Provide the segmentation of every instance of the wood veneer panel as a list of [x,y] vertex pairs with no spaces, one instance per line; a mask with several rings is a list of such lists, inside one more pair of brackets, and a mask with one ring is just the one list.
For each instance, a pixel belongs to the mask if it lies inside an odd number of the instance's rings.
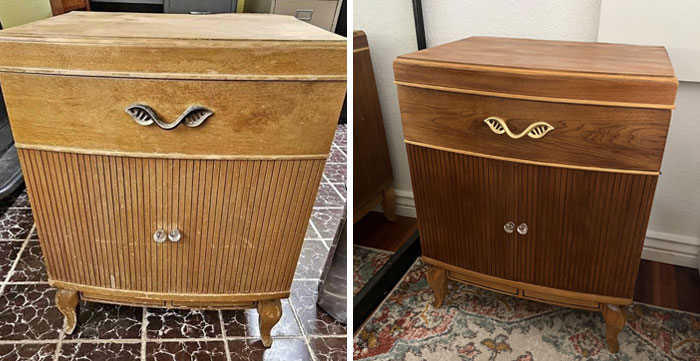
[[678,84],[669,57],[663,47],[521,39],[484,37],[473,37],[400,56],[394,62],[395,78],[397,82],[408,83],[418,86],[430,86],[446,88],[452,91],[467,91],[497,94],[507,97],[540,97],[550,101],[672,109]]
[[353,36],[355,44],[364,44],[364,50],[355,52],[353,56],[354,60],[353,75],[354,89],[353,150],[353,185],[356,222],[362,214],[363,208],[371,209],[384,197],[376,197],[385,188],[391,186],[393,178],[382,114],[378,96],[370,53],[367,47],[367,38],[363,32],[355,31]]
[[529,228],[527,235],[518,235],[519,259],[532,261],[521,263],[522,271],[517,280],[533,284],[572,291],[626,298],[631,298],[634,291],[634,282],[642,248],[657,176],[620,174],[518,164],[515,172],[523,175],[517,179],[518,199],[517,224],[526,223]]
[[[260,157],[280,158],[303,155],[312,158],[326,158],[331,144],[345,91],[345,83],[321,82],[239,82],[217,81],[181,81],[12,74],[2,74],[1,80],[15,140],[18,146],[80,153],[118,155],[126,153],[136,156],[206,159]],[[192,128],[182,125],[167,132],[156,125],[144,126],[137,123],[124,110],[135,103],[149,105],[165,123],[173,122],[192,105],[206,106],[215,113],[198,127]]]
[[508,221],[516,221],[516,207],[512,206],[516,202],[514,198],[514,165],[507,162],[457,154],[412,145],[408,145],[407,149],[416,204],[417,216],[423,255],[458,267],[501,278],[518,279],[519,269],[515,267],[518,247],[514,234],[507,234],[503,228]]
[[[193,160],[128,158],[19,149],[19,155],[26,172],[28,190],[33,203],[40,240],[47,254],[46,263],[52,281],[109,289],[176,294],[228,294],[288,292],[290,287],[325,160]],[[158,227],[167,231],[177,227],[183,235],[179,242],[154,243],[152,236]]]
[[[414,142],[485,155],[520,160],[555,164],[563,166],[575,166],[651,172],[659,171],[671,115],[669,110],[642,109],[553,103],[464,94],[400,86],[398,88],[405,140]],[[537,140],[525,136],[519,139],[512,139],[505,134],[495,134],[483,120],[493,115],[503,119],[516,135],[533,123],[542,121],[550,124],[554,129]]]

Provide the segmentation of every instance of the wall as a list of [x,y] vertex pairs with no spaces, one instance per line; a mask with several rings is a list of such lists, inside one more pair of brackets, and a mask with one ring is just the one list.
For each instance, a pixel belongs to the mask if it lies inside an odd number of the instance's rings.
[[[700,137],[700,83],[681,82],[674,114],[652,212],[643,258],[688,266],[698,266],[698,254],[700,247],[700,142],[695,141]],[[484,35],[558,40],[597,41],[600,1],[564,0],[554,2],[540,1],[422,0],[427,42],[429,47],[475,35]],[[354,28],[365,30],[368,34],[394,171],[399,215],[415,216],[409,175],[391,63],[396,56],[415,50],[415,32],[410,1],[383,1],[355,0]]]

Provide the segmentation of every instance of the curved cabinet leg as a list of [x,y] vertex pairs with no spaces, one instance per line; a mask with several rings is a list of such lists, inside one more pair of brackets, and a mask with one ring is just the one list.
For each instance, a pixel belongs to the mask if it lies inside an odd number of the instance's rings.
[[56,293],[56,298],[55,298],[57,306],[60,311],[64,316],[64,330],[66,334],[72,334],[75,328],[77,320],[76,308],[77,308],[79,301],[78,292],[64,289],[58,289]]
[[386,219],[394,223],[397,219],[396,214],[396,197],[394,189],[391,185],[383,190],[382,208]]
[[263,345],[266,347],[270,347],[272,342],[271,335],[271,329],[280,319],[282,314],[281,303],[280,299],[273,300],[259,301],[257,307],[259,318],[259,326]]
[[434,266],[429,266],[427,273],[427,278],[428,282],[434,293],[434,302],[432,303],[433,307],[437,308],[441,306],[443,302],[447,292],[447,279],[445,270]]
[[608,346],[608,350],[612,353],[617,353],[619,349],[618,335],[624,326],[625,322],[624,316],[617,305],[607,304],[602,305],[601,311],[606,323],[606,337]]

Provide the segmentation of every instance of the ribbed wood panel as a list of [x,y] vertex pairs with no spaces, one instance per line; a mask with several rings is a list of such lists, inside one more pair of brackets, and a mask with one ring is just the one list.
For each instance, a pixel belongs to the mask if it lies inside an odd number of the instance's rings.
[[[232,294],[289,291],[325,160],[201,160],[155,159],[76,154],[20,149],[19,153],[34,211],[41,244],[51,279],[85,285],[137,291],[208,294]],[[159,228],[167,231],[176,228],[182,232],[182,239],[176,243],[167,240],[160,244],[153,241],[153,233]]]
[[[462,268],[497,277],[560,289],[631,299],[657,178],[653,176],[599,172],[513,163],[407,145],[423,252],[425,256]],[[529,229],[526,235],[505,233],[503,226],[508,221],[527,224]]]
[[516,164],[514,187],[519,190],[517,224],[526,223],[529,227],[528,234],[518,236],[520,263],[522,267],[521,281],[561,289],[611,296],[629,298],[633,296],[635,281],[658,176],[622,174]]
[[515,219],[515,192],[512,186],[513,164],[507,162],[463,155],[410,145],[407,145],[422,251],[425,256],[463,268],[486,274],[513,280],[518,274],[516,244],[513,234],[506,234],[503,229],[504,224]]

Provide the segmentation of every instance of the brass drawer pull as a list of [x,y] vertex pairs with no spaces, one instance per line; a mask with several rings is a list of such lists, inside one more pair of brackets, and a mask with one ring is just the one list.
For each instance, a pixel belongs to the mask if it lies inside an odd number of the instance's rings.
[[555,128],[546,122],[536,122],[529,125],[524,131],[517,135],[511,132],[504,120],[500,118],[492,116],[485,119],[484,121],[491,129],[496,134],[506,134],[513,139],[518,139],[526,135],[534,139],[541,138],[550,131]]
[[172,123],[166,123],[161,120],[150,106],[143,104],[133,104],[125,109],[125,112],[131,116],[137,123],[144,126],[148,126],[154,123],[164,130],[170,130],[174,129],[183,122],[186,126],[194,128],[199,126],[208,118],[214,114],[214,112],[206,107],[197,105],[191,106],[184,112]]

